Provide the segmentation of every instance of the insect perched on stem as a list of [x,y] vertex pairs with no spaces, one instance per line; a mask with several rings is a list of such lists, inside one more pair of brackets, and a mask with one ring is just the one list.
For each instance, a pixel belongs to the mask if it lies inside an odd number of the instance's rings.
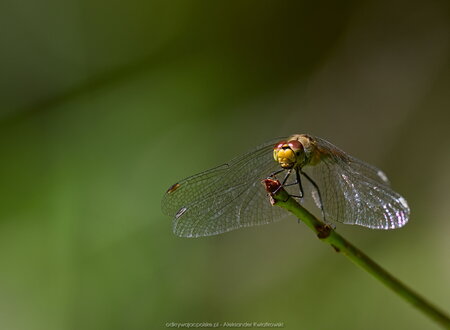
[[288,214],[280,208],[272,207],[261,184],[261,180],[283,174],[281,187],[286,189],[291,196],[302,199],[312,197],[316,205],[321,211],[324,221],[359,225],[375,229],[392,229],[402,227],[407,223],[410,211],[406,199],[391,189],[386,175],[379,169],[347,154],[326,140],[306,134],[296,134],[284,139],[270,141],[245,154],[234,159],[228,163],[187,178],[171,186],[167,191],[162,201],[162,208],[164,213],[173,217],[173,230],[176,235],[186,237],[195,237],[213,235],[244,227],[270,223],[278,220]]

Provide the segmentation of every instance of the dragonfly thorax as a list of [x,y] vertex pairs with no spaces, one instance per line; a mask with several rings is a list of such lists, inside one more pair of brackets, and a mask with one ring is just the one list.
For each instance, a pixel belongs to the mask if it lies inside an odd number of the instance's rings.
[[304,148],[301,142],[295,139],[295,140],[284,141],[280,141],[279,143],[275,145],[273,154],[275,161],[279,163],[282,168],[288,169],[292,168],[296,166],[300,166],[300,167],[304,164],[305,160],[305,155]]

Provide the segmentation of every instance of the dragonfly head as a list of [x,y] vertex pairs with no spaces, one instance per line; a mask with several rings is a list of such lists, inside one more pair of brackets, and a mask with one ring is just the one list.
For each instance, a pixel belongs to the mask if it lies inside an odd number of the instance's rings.
[[285,169],[289,169],[294,167],[303,163],[304,159],[304,149],[302,144],[297,140],[290,140],[288,141],[281,141],[275,145],[273,153],[275,161],[279,163],[281,167]]

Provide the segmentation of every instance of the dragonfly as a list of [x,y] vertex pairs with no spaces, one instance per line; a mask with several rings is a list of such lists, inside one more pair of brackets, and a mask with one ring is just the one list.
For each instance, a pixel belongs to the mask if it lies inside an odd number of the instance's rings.
[[406,199],[392,189],[388,179],[383,171],[348,154],[324,139],[306,134],[295,134],[288,137],[271,140],[224,164],[192,176],[173,184],[166,192],[162,200],[162,211],[173,218],[173,233],[181,237],[199,237],[219,234],[240,228],[272,223],[286,216],[287,212],[281,208],[272,206],[261,183],[263,179],[280,177],[281,186],[294,198],[299,198],[301,202],[307,199],[313,200],[326,223],[340,223],[364,226],[373,229],[393,229],[402,227],[408,222],[410,210]]

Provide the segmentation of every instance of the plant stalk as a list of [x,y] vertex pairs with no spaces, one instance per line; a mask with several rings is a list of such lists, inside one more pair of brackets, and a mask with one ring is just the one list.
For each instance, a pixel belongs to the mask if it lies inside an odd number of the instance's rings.
[[446,329],[450,329],[450,317],[441,311],[419,295],[390,274],[357,248],[340,235],[328,225],[319,220],[302,206],[283,189],[280,187],[280,183],[276,180],[267,179],[262,181],[270,195],[272,204],[283,208],[295,215],[298,219],[305,223],[317,236],[322,241],[329,244],[338,252],[340,252],[347,257],[353,262],[368,272],[396,293]]

